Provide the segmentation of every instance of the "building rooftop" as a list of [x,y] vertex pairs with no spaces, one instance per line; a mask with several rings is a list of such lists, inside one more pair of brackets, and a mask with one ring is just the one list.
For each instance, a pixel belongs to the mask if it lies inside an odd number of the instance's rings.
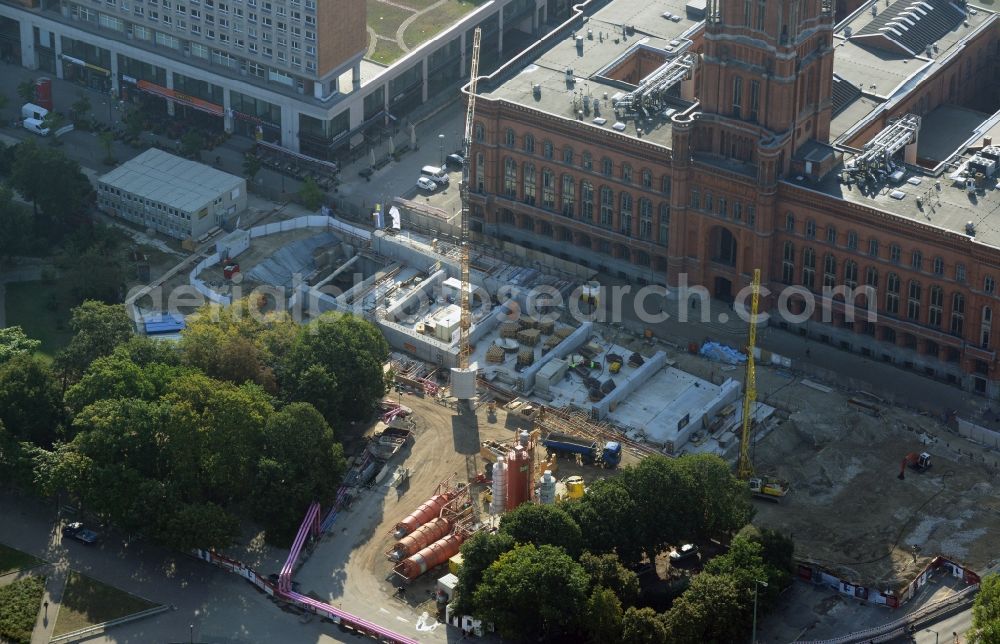
[[[642,65],[642,76],[646,76],[666,60],[682,53],[691,44],[684,36],[701,24],[701,16],[687,11],[686,0],[665,0],[652,4],[639,0],[616,0],[587,17],[575,33],[558,30],[541,41],[542,52],[516,63],[515,75],[496,87],[480,92],[483,97],[504,100],[568,119],[576,119],[586,97],[599,103],[598,113],[587,110],[582,122],[592,127],[609,130],[615,127],[617,121],[611,102],[616,95],[624,95],[637,86],[633,83],[608,76],[616,66],[628,63],[630,56],[648,54],[655,63]],[[616,129],[625,135],[638,136],[637,127],[643,129],[642,138],[667,147],[670,143],[669,117],[659,114],[647,120],[622,122]],[[574,36],[583,37],[581,48]],[[677,109],[686,104],[678,98]]]
[[100,177],[101,182],[142,198],[161,203],[185,212],[191,212],[200,209],[226,191],[241,188],[245,182],[242,178],[221,171],[206,165],[170,154],[154,147]]

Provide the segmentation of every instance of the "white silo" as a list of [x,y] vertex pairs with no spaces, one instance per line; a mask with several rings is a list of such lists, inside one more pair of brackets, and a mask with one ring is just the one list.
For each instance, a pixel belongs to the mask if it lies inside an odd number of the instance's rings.
[[556,480],[550,470],[546,470],[540,479],[539,492],[539,503],[546,505],[555,503],[556,493]]
[[504,510],[506,506],[506,465],[504,457],[498,457],[496,464],[493,469],[493,496],[491,506],[491,512],[494,514],[501,514]]

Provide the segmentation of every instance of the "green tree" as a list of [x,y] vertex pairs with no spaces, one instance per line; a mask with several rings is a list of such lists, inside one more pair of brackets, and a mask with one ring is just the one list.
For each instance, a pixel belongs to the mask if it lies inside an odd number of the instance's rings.
[[565,504],[565,508],[578,524],[582,532],[585,549],[595,553],[607,553],[616,552],[621,560],[628,565],[635,565],[641,560],[642,550],[638,532],[639,523],[636,505],[623,477],[616,476],[595,481],[590,485],[587,495],[578,501]]
[[124,306],[119,304],[111,305],[89,299],[72,310],[70,325],[75,335],[57,360],[65,375],[74,379],[85,371],[94,359],[111,354],[116,347],[129,341],[133,334],[133,327]]
[[[280,382],[290,400],[311,403],[319,409],[328,409],[323,415],[333,427],[342,421],[357,421],[368,417],[386,391],[382,370],[389,356],[388,343],[373,324],[349,314],[327,313],[300,329],[287,355]],[[319,391],[301,386],[311,365],[320,365],[330,377],[325,378],[327,389]]]
[[623,469],[621,475],[635,503],[638,526],[636,540],[651,561],[669,545],[688,541],[696,533],[699,516],[699,507],[687,499],[686,492],[691,486],[678,462],[682,459],[669,459],[659,456],[651,456],[641,461],[638,466]]
[[139,137],[144,130],[145,124],[144,116],[140,110],[136,109],[132,109],[127,112],[124,117],[125,133],[126,137],[130,139],[135,139]]
[[100,133],[98,137],[105,154],[103,161],[106,165],[112,165],[116,162],[112,152],[112,148],[114,140],[114,134],[108,130]]
[[17,84],[17,92],[18,96],[23,103],[33,103],[36,99],[36,89],[34,81],[28,80]]
[[41,359],[31,355],[20,354],[0,365],[0,418],[9,433],[19,441],[27,441],[47,448],[56,440],[63,417],[63,412],[59,387],[50,368]]
[[71,108],[76,121],[84,121],[92,110],[92,104],[88,97],[82,93],[77,93],[77,100],[72,104]]
[[513,538],[504,533],[490,533],[483,530],[475,533],[462,544],[461,551],[463,562],[458,574],[456,609],[461,614],[470,614],[474,608],[472,600],[475,591],[482,579],[484,573],[503,553],[512,549],[515,545]]
[[685,474],[690,486],[687,492],[687,502],[700,510],[702,514],[694,525],[693,532],[684,538],[699,540],[727,538],[749,522],[753,516],[753,509],[746,483],[733,476],[731,467],[721,458],[713,454],[686,455],[677,460],[677,465]]
[[592,581],[592,587],[604,587],[614,592],[624,606],[634,606],[639,598],[640,587],[638,575],[624,566],[614,553],[597,555],[585,551],[578,560]]
[[661,617],[651,608],[646,607],[642,608],[629,607],[624,613],[622,627],[622,641],[631,644],[665,644],[668,640],[668,633]]
[[541,637],[545,641],[552,641],[562,635],[576,630],[585,614],[588,582],[586,572],[561,549],[547,545],[536,547],[528,543],[503,554],[487,569],[473,597],[474,614],[494,624],[503,637],[519,640]]
[[80,381],[70,387],[65,394],[66,405],[76,414],[88,405],[106,398],[136,398],[146,400],[154,400],[159,395],[153,382],[148,378],[144,369],[132,361],[124,351],[116,351],[110,356],[100,357],[91,362]]
[[552,545],[561,548],[572,557],[577,557],[581,551],[582,537],[580,528],[566,512],[556,505],[545,505],[526,503],[503,515],[500,522],[500,531],[510,535],[517,544]]
[[11,170],[10,185],[20,193],[23,198],[32,202],[35,216],[34,224],[37,235],[56,241],[63,233],[76,229],[81,220],[80,215],[87,196],[92,190],[90,182],[82,173],[78,163],[68,158],[58,150],[40,147],[32,139],[17,145],[17,153]]
[[244,156],[243,169],[244,174],[248,181],[252,182],[261,169],[262,168],[262,164],[259,158],[252,154],[248,154]]
[[40,346],[41,342],[28,337],[20,326],[11,326],[4,328],[0,328],[0,365],[19,355],[31,354]]
[[[5,185],[0,184],[0,260],[23,253],[29,241],[32,224],[31,217],[18,205],[13,200],[13,191]],[[1,168],[0,174],[4,174]]]
[[694,577],[688,589],[676,600],[663,618],[671,642],[679,644],[701,644],[705,642],[729,642],[742,641],[750,629],[752,595],[731,575],[702,573]]
[[968,635],[969,641],[975,644],[1000,644],[1000,575],[992,572],[981,579],[980,588],[973,605],[973,627]]
[[180,146],[179,151],[183,156],[191,158],[200,159],[200,154],[205,146],[204,140],[200,133],[194,130],[189,130],[182,135],[180,142]]
[[598,586],[591,593],[587,601],[585,624],[585,629],[591,642],[598,644],[621,641],[623,615],[621,602],[612,590]]
[[46,115],[42,123],[43,127],[48,128],[52,137],[50,141],[51,145],[58,145],[60,142],[57,136],[57,132],[66,124],[66,117],[60,112],[50,110]]
[[303,182],[299,192],[299,196],[304,206],[309,210],[317,210],[322,204],[325,198],[325,194],[312,177],[307,177]]
[[210,503],[191,503],[183,504],[157,522],[154,535],[160,542],[169,544],[180,551],[188,551],[198,548],[228,548],[239,534],[239,519],[216,504]]
[[267,529],[269,540],[279,543],[290,542],[309,503],[316,501],[326,504],[333,500],[346,467],[342,446],[334,440],[333,431],[316,409],[307,403],[293,403],[278,411],[268,419],[264,427],[263,447],[258,466],[258,481],[254,491],[255,514]]
[[115,243],[97,243],[80,251],[73,249],[69,250],[61,257],[59,263],[65,277],[65,281],[75,301],[95,300],[111,304],[120,302],[126,279],[125,268],[121,251]]

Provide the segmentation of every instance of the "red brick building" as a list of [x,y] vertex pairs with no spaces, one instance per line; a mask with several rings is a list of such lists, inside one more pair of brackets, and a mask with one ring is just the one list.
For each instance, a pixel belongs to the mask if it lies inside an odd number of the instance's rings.
[[[712,0],[706,2],[615,0],[586,3],[576,16],[481,83],[471,162],[473,231],[577,262],[633,282],[704,285],[717,299],[730,299],[748,284],[754,268],[761,268],[770,310],[778,306],[780,292],[791,284],[814,294],[818,306],[810,319],[776,321],[786,328],[992,396],[1000,392],[996,350],[1000,325],[992,322],[1000,276],[1000,193],[991,138],[1000,141],[1000,17],[985,9],[938,0],[904,0],[836,4],[829,0]],[[824,296],[823,287],[872,288],[877,321],[845,320],[842,298]],[[804,309],[797,295],[789,305],[794,313]],[[855,9],[836,24],[834,12]],[[834,314],[823,320],[823,302]]]

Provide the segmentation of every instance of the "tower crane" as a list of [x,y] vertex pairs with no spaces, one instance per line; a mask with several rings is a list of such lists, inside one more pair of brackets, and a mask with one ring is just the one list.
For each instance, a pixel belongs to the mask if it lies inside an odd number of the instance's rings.
[[474,32],[470,70],[470,82],[468,86],[468,100],[462,149],[463,153],[462,178],[460,187],[461,203],[460,267],[461,273],[459,344],[457,367],[453,372],[453,385],[459,377],[465,384],[460,392],[453,386],[453,394],[460,399],[471,399],[475,393],[475,374],[469,374],[469,360],[470,352],[469,335],[471,327],[471,300],[469,221],[470,217],[469,195],[470,175],[470,149],[473,135],[481,36],[481,29],[477,27]]
[[787,483],[774,479],[755,476],[753,464],[750,451],[753,425],[753,413],[757,395],[754,351],[756,347],[756,337],[759,303],[761,270],[755,268],[751,285],[752,293],[744,392],[739,460],[737,467],[737,477],[748,482],[751,492],[756,496],[774,501],[780,500],[787,492]]

